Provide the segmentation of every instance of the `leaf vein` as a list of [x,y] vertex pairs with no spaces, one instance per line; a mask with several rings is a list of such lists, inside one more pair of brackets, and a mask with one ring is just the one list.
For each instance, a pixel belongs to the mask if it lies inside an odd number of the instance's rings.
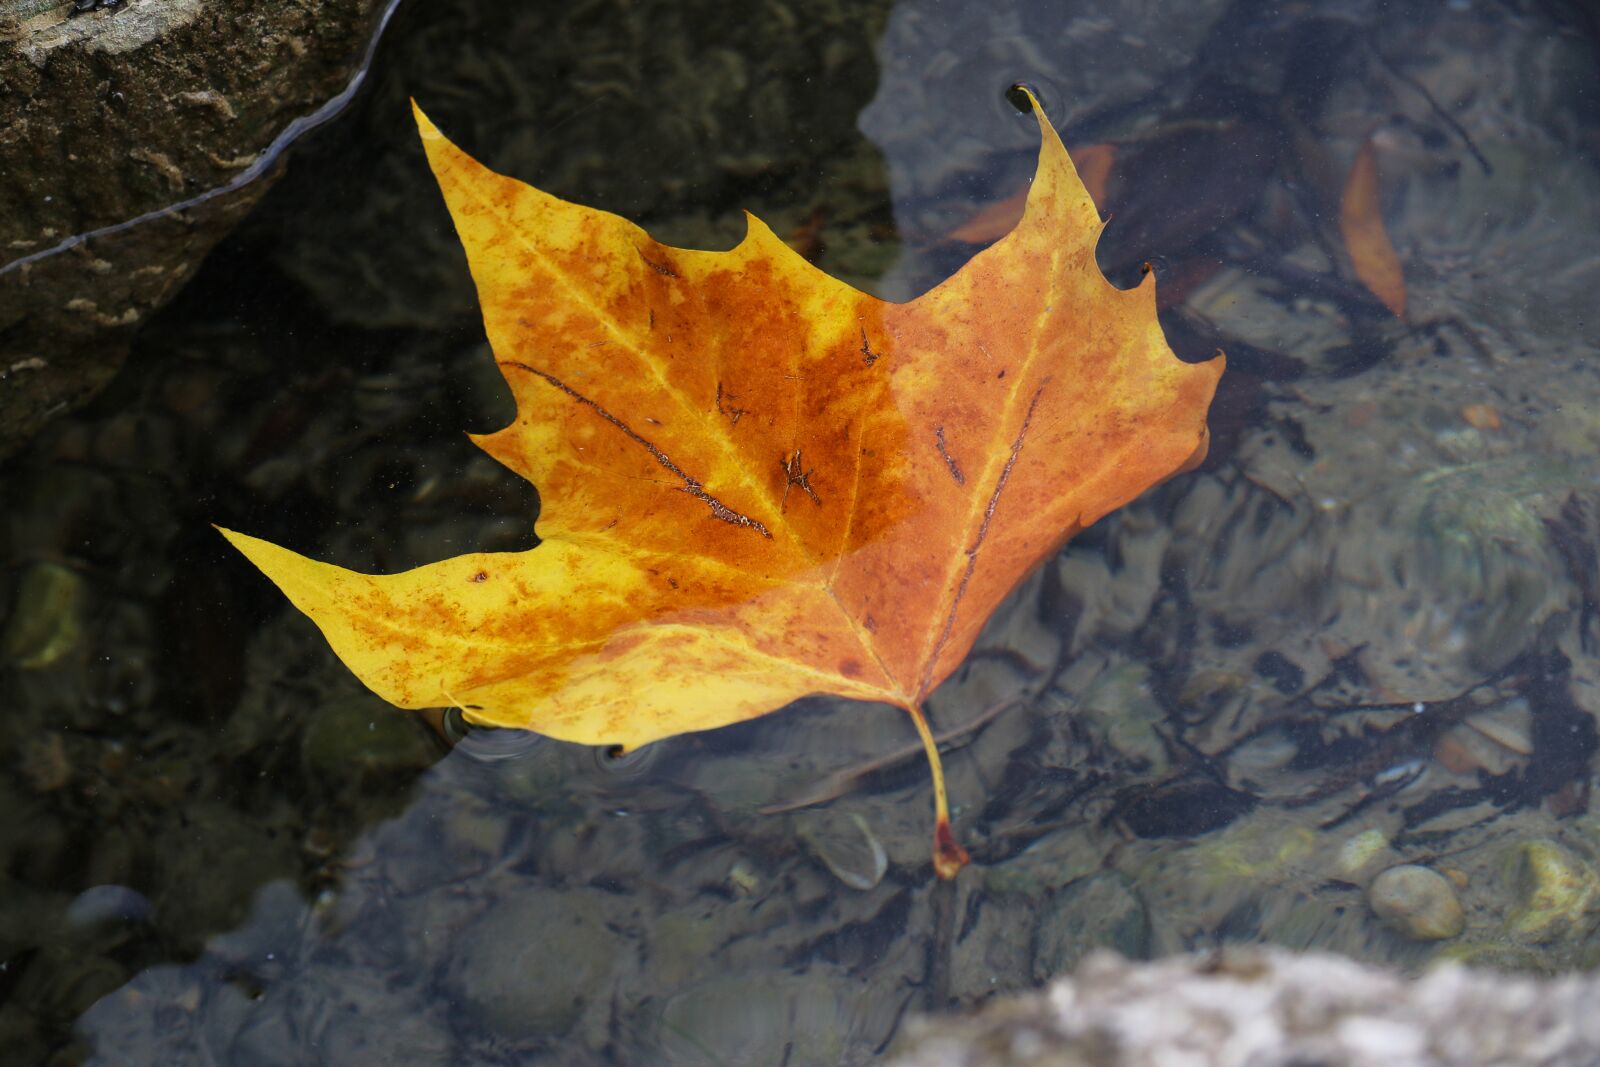
[[638,445],[647,451],[659,464],[682,480],[684,484],[680,489],[706,504],[717,519],[734,525],[753,529],[769,541],[772,535],[763,523],[729,507],[704,489],[703,484],[685,472],[658,447],[592,399],[580,393],[553,375],[518,361],[503,361],[501,365],[514,367],[539,377],[577,402],[588,407]]

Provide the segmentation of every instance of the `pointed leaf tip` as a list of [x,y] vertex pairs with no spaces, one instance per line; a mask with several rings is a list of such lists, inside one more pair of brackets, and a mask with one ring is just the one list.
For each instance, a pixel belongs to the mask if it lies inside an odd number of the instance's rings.
[[1051,124],[1039,99],[1030,87],[1024,83],[1019,82],[1012,86],[1012,91],[1021,94],[1028,102],[1030,111],[1040,126],[1041,132],[1046,138],[1057,137],[1056,132]]
[[411,96],[410,101],[414,120],[417,126],[419,134],[425,143],[435,138],[442,139],[443,135],[421,107],[415,98]]

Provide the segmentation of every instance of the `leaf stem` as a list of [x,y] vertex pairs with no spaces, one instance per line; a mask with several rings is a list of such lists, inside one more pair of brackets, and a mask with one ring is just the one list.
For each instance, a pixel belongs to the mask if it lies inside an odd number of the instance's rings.
[[952,880],[969,861],[969,854],[956,840],[950,825],[946,790],[941,761],[933,734],[919,705],[909,702],[902,705],[911,717],[921,740],[929,762],[933,782],[936,820],[933,851],[933,863],[936,873],[941,879]]

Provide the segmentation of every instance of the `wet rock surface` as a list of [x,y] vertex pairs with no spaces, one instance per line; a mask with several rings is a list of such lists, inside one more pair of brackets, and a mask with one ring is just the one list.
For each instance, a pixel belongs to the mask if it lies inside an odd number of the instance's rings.
[[[1023,585],[928,712],[943,742],[956,831],[975,859],[955,885],[935,883],[928,860],[929,788],[917,740],[897,710],[814,699],[754,723],[654,744],[622,759],[509,731],[470,732],[383,710],[360,691],[307,624],[214,537],[209,521],[253,531],[350,567],[392,571],[462,551],[526,548],[537,497],[461,438],[506,423],[510,407],[468,303],[465,271],[406,127],[405,92],[425,87],[435,118],[490,160],[576,196],[638,211],[662,237],[709,245],[737,235],[736,207],[750,206],[847,277],[933,277],[971,253],[941,227],[1013,192],[998,176],[1027,167],[1010,126],[985,155],[982,122],[952,130],[951,168],[904,185],[852,123],[877,83],[906,87],[927,53],[884,46],[860,72],[880,23],[825,5],[764,7],[748,40],[774,46],[769,69],[725,27],[663,22],[661,47],[733,50],[706,85],[763,87],[772,128],[746,130],[740,103],[696,96],[681,55],[644,78],[627,32],[607,61],[608,5],[572,5],[549,54],[576,53],[569,114],[559,74],[491,47],[541,37],[530,8],[496,4],[458,25],[431,6],[381,60],[347,137],[316,142],[175,302],[138,331],[139,365],[0,469],[0,702],[0,952],[6,961],[0,1043],[27,1061],[674,1063],[742,1047],[841,1064],[877,1062],[908,1013],[970,1009],[1082,967],[1090,945],[1153,958],[1241,942],[1330,950],[1419,974],[1441,958],[1536,975],[1593,966],[1600,834],[1590,790],[1597,739],[1600,500],[1593,489],[1600,388],[1582,354],[1594,266],[1594,121],[1582,104],[1591,41],[1537,12],[1453,7],[1392,13],[1359,4],[1261,17],[1257,4],[1227,5],[1174,51],[1120,24],[1041,26],[1047,52],[1013,51],[996,84],[1073,68],[1078,48],[1157,57],[1162,74],[1106,63],[1103,101],[1073,104],[1069,142],[1116,145],[1103,258],[1114,271],[1159,253],[1165,324],[1186,356],[1230,353],[1209,462],[1088,531]],[[1387,221],[1406,267],[1412,318],[1396,321],[1352,277],[1330,224],[1344,170],[1377,116]],[[1372,912],[1366,893],[1381,872],[1405,864],[1433,870],[1460,903],[1461,932],[1432,942],[1402,936]],[[1019,40],[1016,11],[961,23],[974,48]],[[542,918],[564,916],[563,969],[529,959]],[[896,96],[907,127],[937,131],[947,96]],[[810,149],[784,122],[812,109],[835,116]],[[670,173],[668,144],[734,146]],[[849,101],[814,102],[804,77],[828,69]],[[655,157],[624,169],[634,126]]]
[[[132,0],[83,11],[70,0],[14,0],[0,6],[0,229],[0,458],[11,453],[49,419],[83,404],[105,386],[121,365],[134,330],[187,282],[211,248],[254,206],[271,182],[258,179],[202,204],[196,198],[225,188],[277,155],[274,142],[292,123],[310,115],[344,89],[357,69],[388,0],[331,3],[278,0],[242,5],[186,0]],[[76,238],[134,221],[134,225],[78,243]]]

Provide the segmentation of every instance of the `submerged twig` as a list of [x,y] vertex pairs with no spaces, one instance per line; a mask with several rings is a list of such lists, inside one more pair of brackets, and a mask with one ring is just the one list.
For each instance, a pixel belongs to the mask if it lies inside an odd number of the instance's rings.
[[[833,773],[813,792],[797,800],[782,802],[758,809],[758,814],[771,815],[787,813],[829,802],[851,791],[859,780],[924,752],[923,744],[918,741],[872,760]],[[943,745],[973,732],[1008,710],[1022,703],[1020,698],[1011,698],[987,708],[972,720],[935,736],[935,745]]]
[[1484,175],[1492,175],[1493,169],[1488,159],[1478,147],[1465,127],[1441,105],[1424,84],[1402,70],[1384,54],[1374,41],[1371,46],[1374,54],[1393,77],[1422,96],[1436,116],[1452,130],[1482,169]]

